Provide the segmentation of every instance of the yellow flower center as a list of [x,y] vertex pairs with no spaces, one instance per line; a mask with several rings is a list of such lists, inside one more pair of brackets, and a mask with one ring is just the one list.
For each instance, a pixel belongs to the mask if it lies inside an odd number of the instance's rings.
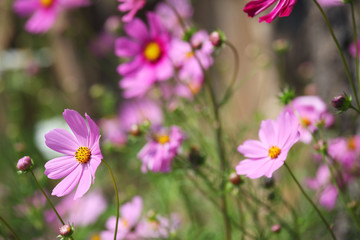
[[187,85],[193,95],[198,94],[196,93],[200,92],[201,88],[201,84],[195,83],[190,83]]
[[99,234],[98,234],[91,236],[91,240],[101,240],[101,238]]
[[170,137],[167,135],[160,135],[156,137],[157,142],[158,142],[162,144],[164,144],[170,141]]
[[122,218],[121,221],[124,227],[127,228],[129,227],[129,222],[124,218]]
[[186,55],[186,56],[188,59],[194,56],[194,52],[192,50],[190,53],[189,51]]
[[272,146],[269,150],[268,153],[269,151],[269,157],[270,155],[271,159],[273,159],[277,158],[280,153],[281,153],[281,149],[280,148],[276,146]]
[[53,0],[40,0],[41,5],[46,8],[50,7],[53,3],[55,1]]
[[356,148],[356,142],[354,137],[352,137],[348,139],[347,145],[349,150],[355,150]]
[[147,44],[144,50],[144,55],[146,59],[152,62],[153,62],[159,59],[161,55],[161,49],[158,43],[154,42],[151,42]]
[[307,127],[308,126],[312,123],[311,122],[308,118],[303,117],[305,118],[301,118],[301,123],[302,125]]
[[79,147],[76,152],[75,155],[76,160],[81,163],[87,163],[89,161],[91,154],[91,153],[88,147],[82,147],[84,146],[80,147]]

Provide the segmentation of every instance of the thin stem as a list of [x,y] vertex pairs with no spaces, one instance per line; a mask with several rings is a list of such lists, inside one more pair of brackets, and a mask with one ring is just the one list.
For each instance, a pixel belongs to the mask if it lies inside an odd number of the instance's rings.
[[352,1],[349,2],[351,9],[352,20],[353,30],[353,35],[355,47],[356,54],[355,58],[356,57],[355,61],[356,65],[356,77],[358,85],[359,91],[360,93],[360,85],[359,68],[359,51],[357,41],[357,31],[355,15],[354,5]]
[[233,92],[233,88],[237,78],[239,70],[239,55],[235,47],[231,42],[227,41],[223,42],[231,49],[234,54],[234,69],[232,78],[230,83],[223,97],[218,106],[220,107],[226,103],[227,101],[231,96]]
[[350,108],[354,110],[358,113],[360,114],[360,111],[358,109],[351,105]]
[[55,207],[52,203],[50,199],[49,199],[47,195],[39,183],[35,175],[31,169],[30,172],[34,179],[38,187],[47,200],[49,204],[55,213],[62,224],[62,225],[66,225],[65,224],[59,213],[57,211]]
[[116,220],[114,236],[114,240],[116,240],[118,228],[119,215],[120,207],[118,191],[115,179],[112,171],[110,167],[107,162],[103,159],[102,160],[102,161],[105,165],[107,167],[112,179],[113,184],[116,197]]
[[15,238],[17,240],[19,240],[19,238],[14,230],[6,221],[1,215],[0,217],[0,221],[3,222],[3,223],[10,231]]
[[298,181],[293,173],[290,169],[286,162],[284,162],[284,164],[291,176],[301,191],[305,197],[315,210],[325,225],[327,229],[331,235],[334,240],[336,240],[336,237],[333,232],[329,224],[320,211],[311,199],[306,193],[304,189],[303,189],[301,185]]
[[358,109],[360,109],[360,105],[357,92],[355,86],[354,82],[351,76],[350,71],[344,56],[343,52],[337,39],[332,28],[328,19],[324,11],[320,5],[317,1],[318,0],[313,0],[313,1],[316,5],[321,13],[324,19],[332,37],[335,43],[339,53],[345,69],[346,74],[350,82],[351,87],[357,104]]

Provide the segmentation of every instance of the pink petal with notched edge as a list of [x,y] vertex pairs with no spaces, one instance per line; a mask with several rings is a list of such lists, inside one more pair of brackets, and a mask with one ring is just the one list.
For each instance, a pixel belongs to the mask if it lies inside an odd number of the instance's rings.
[[126,37],[121,37],[115,40],[115,54],[120,57],[131,57],[135,56],[141,52],[141,46],[136,42]]
[[70,155],[74,155],[77,150],[79,146],[79,144],[72,134],[70,133],[66,130],[62,129],[54,129],[45,135],[45,142],[47,146],[53,150],[63,154]]
[[26,22],[25,29],[29,32],[37,34],[46,32],[47,31],[54,25],[57,15],[57,10],[54,8],[50,8],[48,9],[39,9],[36,11],[34,13],[28,21]]
[[237,150],[241,153],[247,158],[263,158],[268,156],[269,155],[267,147],[261,142],[256,140],[248,140],[243,143],[243,144],[239,146]]
[[258,133],[260,141],[264,143],[267,147],[271,147],[276,141],[274,141],[275,136],[277,135],[277,131],[274,120],[266,120],[261,122],[259,133]]
[[31,14],[37,10],[40,6],[38,5],[40,5],[38,0],[16,0],[13,7],[15,12],[19,15],[22,16],[27,16]]
[[89,189],[91,185],[91,175],[88,164],[84,164],[83,169],[82,175],[79,181],[77,189],[75,194],[74,199],[75,200],[83,196]]
[[150,37],[146,26],[144,22],[137,18],[135,18],[130,22],[126,24],[125,25],[124,27],[125,31],[127,34],[140,42],[145,43],[143,42],[149,41]]
[[65,120],[73,132],[78,141],[81,146],[87,146],[88,130],[86,122],[82,116],[76,111],[68,109],[64,109],[63,116]]
[[75,156],[63,156],[52,159],[45,164],[45,170],[44,174],[48,176],[48,178],[54,179],[58,179],[62,178],[66,176],[73,171],[78,164],[79,164],[74,157]]
[[75,187],[78,183],[81,177],[82,177],[83,170],[83,166],[84,165],[80,164],[74,169],[76,170],[73,171],[67,176],[59,183],[56,186],[53,190],[52,193],[52,195],[57,195],[55,196],[61,197],[70,193]]
[[97,144],[97,145],[99,144],[99,140],[100,134],[98,126],[95,123],[88,115],[86,112],[85,115],[89,128],[89,130],[87,146],[89,146],[92,153],[93,155],[93,145]]
[[102,156],[100,157],[96,157],[92,156],[90,160],[89,167],[89,169],[93,178],[93,184],[95,181],[95,173],[97,169],[101,162]]
[[248,14],[249,17],[253,17],[258,14],[270,7],[270,6],[276,2],[276,0],[255,0],[247,3],[244,8],[243,11]]

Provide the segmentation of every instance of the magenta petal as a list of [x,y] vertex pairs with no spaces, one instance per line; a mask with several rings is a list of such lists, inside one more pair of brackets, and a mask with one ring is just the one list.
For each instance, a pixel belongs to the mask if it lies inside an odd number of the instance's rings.
[[243,11],[248,14],[249,17],[253,17],[266,9],[276,2],[276,0],[253,0],[255,1],[251,1],[245,5]]
[[88,130],[86,122],[82,116],[76,111],[68,109],[64,109],[63,116],[65,120],[75,135],[79,143],[83,146],[87,146]]
[[61,129],[54,129],[45,135],[45,142],[48,147],[55,151],[68,155],[74,155],[77,150],[79,146],[79,144],[72,134],[70,134],[67,130]]
[[[246,159],[242,161],[235,167],[237,174],[242,175],[246,174],[245,175],[251,178],[257,178],[263,176],[265,173],[265,169],[262,168],[269,162],[269,159],[271,158],[263,158],[265,159],[260,159],[255,161],[253,160]],[[254,175],[254,173],[257,173],[257,176]],[[252,177],[249,176],[253,175],[252,176]]]
[[75,194],[74,199],[75,200],[83,196],[89,189],[91,185],[91,175],[90,170],[88,166],[88,164],[84,164],[83,168],[83,172],[81,177]]
[[170,60],[166,57],[164,57],[160,62],[159,61],[155,67],[155,70],[156,78],[161,81],[162,80],[167,80],[173,76],[174,70],[173,66]]
[[264,145],[262,142],[254,140],[248,140],[243,143],[243,144],[239,146],[237,150],[241,153],[247,158],[263,158],[268,156],[269,155],[268,150]]
[[142,56],[135,57],[131,62],[125,63],[120,64],[118,68],[117,67],[117,72],[121,75],[126,75],[130,74],[134,72],[138,69],[139,69],[142,64],[144,64],[144,62],[142,58]]
[[259,132],[259,137],[261,141],[269,147],[270,147],[275,143],[277,142],[277,131],[275,121],[271,120],[264,120],[266,121],[262,121],[261,124]]
[[130,22],[126,24],[125,25],[124,27],[125,31],[127,34],[140,42],[145,42],[149,40],[149,34],[146,25],[140,19],[136,18]]
[[37,10],[26,23],[25,28],[28,32],[34,33],[36,34],[43,33],[49,30],[54,24],[57,16],[57,12],[54,8],[50,8],[45,10],[41,9]]
[[101,158],[95,157],[92,156],[90,160],[89,167],[89,169],[93,179],[93,183],[95,183],[95,173],[97,169],[101,162],[102,157],[101,155]]
[[141,47],[139,44],[139,43],[133,41],[126,37],[121,37],[115,40],[115,54],[120,57],[131,57],[136,55],[140,53],[141,51]]
[[271,160],[273,161],[269,163],[271,163],[269,168],[268,169],[265,173],[265,176],[269,178],[271,178],[273,173],[278,169],[284,164],[284,163],[285,162],[280,159],[273,159],[275,160]]
[[79,164],[73,156],[63,156],[61,157],[55,158],[49,161],[44,165],[46,169],[44,173],[48,178],[53,179],[59,179],[64,177],[71,173]]
[[59,183],[56,186],[53,190],[52,193],[52,195],[57,195],[55,196],[61,197],[70,193],[75,187],[78,183],[82,175],[83,169],[83,165],[79,164],[75,169],[73,172],[72,172]]
[[13,7],[15,12],[20,15],[23,16],[27,16],[33,13],[37,9],[41,6],[38,5],[40,5],[38,0],[16,0]]
[[74,8],[83,7],[91,5],[91,2],[88,0],[58,0],[61,4],[63,6],[66,8],[70,8],[68,9]]
[[89,126],[89,131],[87,145],[88,146],[92,149],[93,145],[97,143],[98,145],[99,141],[100,134],[99,133],[99,129],[95,122],[85,113],[85,115],[87,122]]
[[160,18],[155,13],[149,12],[148,11],[147,16],[148,22],[150,30],[150,34],[152,38],[156,38],[157,36],[161,35],[161,34],[164,29],[163,29],[161,24],[160,23]]

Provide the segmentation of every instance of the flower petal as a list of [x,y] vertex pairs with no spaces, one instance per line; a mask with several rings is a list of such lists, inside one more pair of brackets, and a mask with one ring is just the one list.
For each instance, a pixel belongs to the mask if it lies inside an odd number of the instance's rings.
[[[100,133],[99,134],[99,129],[95,122],[85,113],[85,115],[89,128],[89,132],[87,142],[89,148],[92,149],[93,145],[95,145],[99,143]],[[93,153],[92,151],[91,153]]]
[[29,32],[37,34],[46,32],[47,31],[54,25],[57,15],[56,9],[52,8],[51,8],[44,10],[45,9],[40,9],[34,12],[34,13],[31,17],[26,23],[25,25],[25,29]]
[[146,25],[140,19],[136,18],[130,22],[126,24],[125,24],[124,28],[126,33],[130,36],[142,43],[143,43],[149,40],[149,34]]
[[83,170],[81,178],[80,178],[78,186],[75,194],[74,199],[75,200],[82,197],[89,189],[91,185],[91,173],[88,164],[84,164],[83,166]]
[[21,16],[26,16],[32,14],[32,13],[41,6],[38,5],[40,5],[38,0],[16,0],[13,7],[15,12]]
[[245,175],[250,178],[258,178],[264,175],[266,170],[264,167],[267,164],[271,161],[270,158],[265,158],[257,160],[252,160],[246,159],[242,161],[235,167],[237,174],[241,175]]
[[254,159],[267,157],[269,155],[268,150],[264,145],[262,142],[255,140],[248,140],[243,143],[243,144],[239,146],[237,150],[247,158]]
[[262,142],[268,146],[266,147],[270,147],[277,144],[277,129],[276,124],[274,120],[265,120],[261,122],[261,124],[259,132],[259,137],[261,141]]
[[83,166],[84,165],[80,164],[74,169],[76,170],[73,171],[59,183],[58,183],[54,189],[53,188],[52,195],[54,195],[60,197],[64,196],[70,193],[75,187],[78,183],[82,175],[83,171]]
[[65,109],[63,113],[63,116],[65,120],[73,132],[77,139],[79,143],[83,146],[87,146],[88,130],[86,122],[82,116],[76,111],[75,110]]
[[141,50],[139,43],[133,41],[126,37],[121,37],[115,40],[115,54],[120,57],[132,57],[139,54]]
[[54,129],[45,135],[45,142],[47,146],[53,150],[67,155],[74,156],[75,152],[76,152],[79,145],[78,141],[75,139],[73,135],[66,130],[62,129]]
[[79,164],[73,156],[60,156],[62,157],[55,158],[49,161],[44,165],[46,169],[44,173],[48,178],[53,179],[59,179],[64,177],[70,174],[77,166]]

